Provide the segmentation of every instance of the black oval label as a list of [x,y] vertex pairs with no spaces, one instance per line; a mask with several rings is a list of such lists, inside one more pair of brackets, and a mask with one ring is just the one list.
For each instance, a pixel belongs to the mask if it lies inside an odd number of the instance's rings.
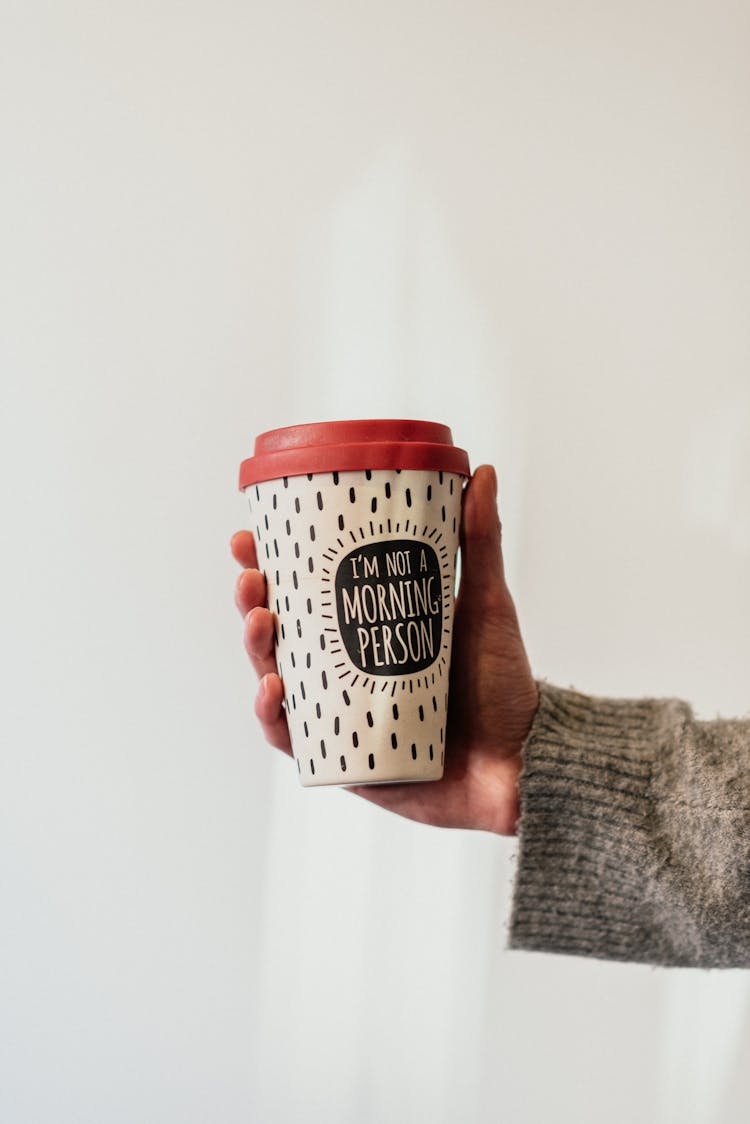
[[348,655],[357,668],[372,675],[410,674],[428,668],[439,656],[442,631],[443,605],[439,562],[434,550],[428,543],[405,540],[389,540],[364,545],[348,554],[338,565],[335,582],[338,624]]

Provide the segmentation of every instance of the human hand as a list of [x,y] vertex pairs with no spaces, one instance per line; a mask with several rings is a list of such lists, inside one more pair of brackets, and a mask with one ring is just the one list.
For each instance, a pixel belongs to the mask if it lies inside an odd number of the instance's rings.
[[[497,502],[497,482],[493,467],[481,466],[473,475],[463,495],[461,529],[462,578],[455,605],[444,776],[437,782],[347,786],[349,790],[384,808],[414,820],[436,826],[481,829],[504,835],[514,835],[519,814],[518,787],[522,748],[538,706],[538,690],[529,665],[511,595],[505,582]],[[254,538],[250,531],[239,531],[231,538],[232,555],[244,568],[236,583],[235,600],[244,620],[244,642],[250,661],[261,680],[254,707],[268,743],[292,754],[286,717],[282,708],[284,691],[275,660],[273,615],[266,607],[265,581],[258,567]]]

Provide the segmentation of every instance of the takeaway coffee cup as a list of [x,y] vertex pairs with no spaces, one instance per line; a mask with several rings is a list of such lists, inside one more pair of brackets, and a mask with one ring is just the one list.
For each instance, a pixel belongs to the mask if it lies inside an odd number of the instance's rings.
[[254,455],[240,465],[240,487],[248,498],[260,566],[266,578],[268,605],[275,617],[276,653],[294,755],[302,786],[437,780],[443,776],[456,564],[463,482],[469,474],[468,454],[453,445],[450,428],[430,422],[401,420],[363,420],[294,426],[265,433],[256,438]]

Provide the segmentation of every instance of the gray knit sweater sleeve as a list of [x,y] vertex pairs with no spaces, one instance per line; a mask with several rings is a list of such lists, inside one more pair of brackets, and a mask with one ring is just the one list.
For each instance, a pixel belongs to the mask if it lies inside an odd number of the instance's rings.
[[687,703],[670,699],[625,700],[593,697],[540,682],[540,705],[523,750],[519,843],[509,944],[513,948],[670,965],[705,967],[750,967],[750,720],[697,721]]

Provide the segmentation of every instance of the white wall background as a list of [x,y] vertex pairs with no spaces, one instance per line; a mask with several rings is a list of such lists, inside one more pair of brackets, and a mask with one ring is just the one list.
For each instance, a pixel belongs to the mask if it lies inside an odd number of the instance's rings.
[[750,654],[750,131],[750,8],[740,1],[452,3],[55,2],[0,0],[0,310],[3,696],[0,722],[0,1118],[9,1124],[498,1122],[518,1124],[745,1124],[749,1113],[750,997],[746,974],[672,971],[504,951],[514,842],[409,825],[339,791],[302,791],[288,762],[263,745],[252,715],[253,678],[242,651],[227,539],[247,518],[235,475],[256,431],[296,421],[377,414],[446,420],[473,459],[497,464],[509,573],[536,674],[595,693],[680,695],[706,715],[747,713]]

